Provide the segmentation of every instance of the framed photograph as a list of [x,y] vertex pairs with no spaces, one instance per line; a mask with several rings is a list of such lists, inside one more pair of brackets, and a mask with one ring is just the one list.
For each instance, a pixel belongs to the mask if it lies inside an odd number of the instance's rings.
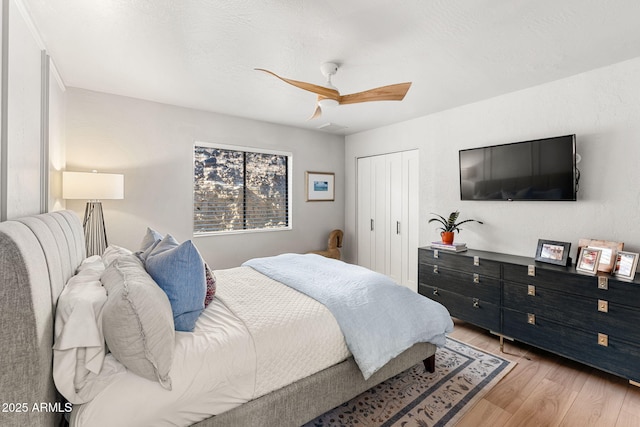
[[539,239],[538,242],[535,259],[537,261],[563,266],[567,266],[570,261],[569,254],[571,243],[567,242],[552,241]]
[[616,259],[616,253],[623,250],[624,243],[592,239],[579,239],[578,246],[578,256],[579,256],[583,248],[587,247],[602,250],[601,257],[599,262],[598,271],[609,273],[613,270]]
[[581,250],[576,266],[576,270],[580,272],[591,274],[597,274],[599,261],[601,257],[602,251],[601,249],[597,249],[586,247]]
[[306,171],[306,182],[307,196],[306,201],[334,201],[335,197],[335,189],[334,185],[335,181],[335,173],[319,172],[312,172]]
[[632,280],[634,279],[638,262],[639,254],[630,252],[618,251],[615,258],[615,262],[613,271],[614,277],[625,280]]

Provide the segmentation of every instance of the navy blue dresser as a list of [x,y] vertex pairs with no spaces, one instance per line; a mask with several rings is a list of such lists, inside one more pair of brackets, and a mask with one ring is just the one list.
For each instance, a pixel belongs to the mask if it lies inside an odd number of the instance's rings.
[[628,379],[635,383],[640,382],[640,280],[637,274],[634,282],[625,282],[607,274],[591,276],[577,272],[574,267],[565,267],[536,262],[531,258],[474,250],[457,253],[427,248],[419,248],[418,292],[441,303],[450,311],[452,316],[489,330],[498,336],[523,342]]

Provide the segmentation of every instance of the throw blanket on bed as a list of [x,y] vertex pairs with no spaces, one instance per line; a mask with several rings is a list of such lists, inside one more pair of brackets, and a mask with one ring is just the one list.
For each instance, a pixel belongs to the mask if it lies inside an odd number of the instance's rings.
[[280,256],[251,259],[244,264],[273,279],[283,283],[315,299],[325,305],[335,317],[345,337],[346,342],[366,380],[390,360],[417,342],[430,342],[440,346],[445,345],[445,334],[454,330],[450,315],[444,306],[397,284],[386,276],[362,267],[312,254],[284,254]]

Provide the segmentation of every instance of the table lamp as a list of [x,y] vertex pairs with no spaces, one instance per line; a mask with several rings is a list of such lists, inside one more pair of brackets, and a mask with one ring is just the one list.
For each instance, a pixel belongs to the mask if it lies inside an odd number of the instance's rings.
[[118,174],[91,172],[79,172],[63,171],[63,199],[87,199],[83,223],[86,247],[86,256],[101,255],[108,245],[101,200],[110,199],[124,199],[124,175]]

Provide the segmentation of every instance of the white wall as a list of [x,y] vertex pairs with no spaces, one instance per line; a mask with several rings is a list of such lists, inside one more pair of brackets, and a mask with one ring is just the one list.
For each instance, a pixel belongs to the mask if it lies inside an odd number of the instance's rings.
[[[162,233],[172,233],[180,242],[192,238],[193,142],[198,141],[282,150],[293,153],[293,230],[281,231],[199,237],[193,240],[207,262],[216,269],[236,266],[251,257],[272,255],[284,252],[302,252],[325,248],[329,232],[335,228],[344,228],[344,137],[195,110],[73,88],[67,89],[66,170],[112,172],[125,174],[125,200],[103,201],[109,243],[137,249],[148,225]],[[336,202],[305,202],[305,171],[335,172]],[[82,215],[85,203],[68,200],[66,206]]]
[[[456,209],[461,210],[461,219],[471,218],[483,220],[485,224],[467,224],[455,238],[472,248],[534,257],[538,238],[572,242],[571,256],[575,259],[578,238],[592,238],[624,242],[627,250],[640,252],[640,85],[640,58],[628,61],[561,80],[383,128],[346,137],[346,179],[345,258],[356,262],[355,240],[356,179],[356,157],[415,148],[420,149],[420,247],[440,237],[433,224],[427,224],[430,211],[445,215]],[[577,202],[543,202],[459,201],[458,150],[463,149],[568,134],[577,134],[577,150],[583,159],[578,166],[582,174]]]

